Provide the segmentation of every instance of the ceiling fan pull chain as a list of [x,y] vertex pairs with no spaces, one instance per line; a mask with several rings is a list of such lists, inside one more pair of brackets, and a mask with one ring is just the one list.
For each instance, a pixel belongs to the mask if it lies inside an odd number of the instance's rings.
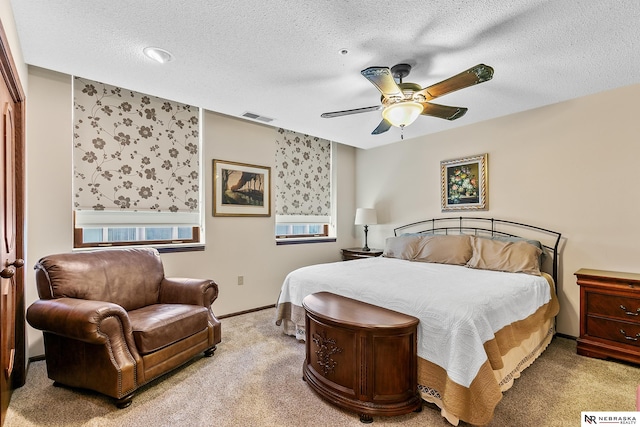
[[405,139],[404,138],[403,132],[404,130],[405,125],[402,125],[400,126],[401,130],[401,140]]

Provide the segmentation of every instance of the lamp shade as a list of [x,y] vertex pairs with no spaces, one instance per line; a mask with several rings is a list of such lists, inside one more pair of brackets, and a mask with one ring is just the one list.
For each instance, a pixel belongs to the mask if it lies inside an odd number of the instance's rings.
[[401,127],[412,124],[424,110],[423,105],[417,102],[409,101],[392,104],[385,108],[382,113],[383,118],[396,127]]
[[355,225],[366,225],[377,224],[377,214],[375,209],[371,208],[358,208],[356,212],[355,219]]

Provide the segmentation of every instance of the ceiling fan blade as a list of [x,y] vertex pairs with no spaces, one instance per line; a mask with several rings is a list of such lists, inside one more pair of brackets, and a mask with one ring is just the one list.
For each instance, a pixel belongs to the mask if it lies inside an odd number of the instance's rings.
[[449,120],[453,120],[457,119],[461,117],[466,113],[468,109],[463,107],[457,107],[447,106],[426,102],[420,104],[422,104],[424,108],[422,114],[423,115],[431,116]]
[[493,68],[484,64],[479,64],[469,69],[440,82],[423,89],[416,93],[423,95],[427,101],[447,94],[463,88],[471,86],[487,81],[491,79],[494,71]]
[[385,119],[383,119],[377,127],[372,131],[372,135],[377,135],[383,133],[387,131],[391,128],[392,125]]
[[330,118],[360,113],[372,111],[377,111],[382,109],[382,105],[378,105],[380,106],[375,106],[353,109],[340,111],[330,112],[325,113],[321,114],[321,117],[326,118]]
[[377,87],[385,98],[402,97],[404,96],[400,88],[394,79],[389,67],[370,67],[361,71],[361,74]]

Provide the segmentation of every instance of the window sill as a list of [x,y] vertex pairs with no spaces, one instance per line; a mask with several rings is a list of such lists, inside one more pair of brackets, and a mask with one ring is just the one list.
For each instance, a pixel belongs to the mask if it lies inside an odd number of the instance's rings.
[[159,253],[173,253],[186,252],[205,251],[205,244],[195,244],[173,245],[167,245],[104,245],[91,247],[75,248],[72,251],[85,251],[100,250],[119,249],[142,248],[153,248],[157,249]]
[[334,237],[306,237],[302,238],[286,238],[276,239],[276,245],[287,245],[298,244],[317,243],[336,242],[337,239]]
[[154,246],[158,251],[160,253],[169,253],[188,252],[201,251],[205,251],[205,245],[186,245],[184,246]]

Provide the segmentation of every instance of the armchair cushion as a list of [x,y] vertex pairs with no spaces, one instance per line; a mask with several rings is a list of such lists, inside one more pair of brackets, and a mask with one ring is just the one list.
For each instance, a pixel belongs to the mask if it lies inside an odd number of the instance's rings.
[[196,307],[184,304],[155,304],[130,311],[129,316],[137,349],[143,355],[153,352],[203,330],[207,328],[208,316],[208,310],[204,307]]

